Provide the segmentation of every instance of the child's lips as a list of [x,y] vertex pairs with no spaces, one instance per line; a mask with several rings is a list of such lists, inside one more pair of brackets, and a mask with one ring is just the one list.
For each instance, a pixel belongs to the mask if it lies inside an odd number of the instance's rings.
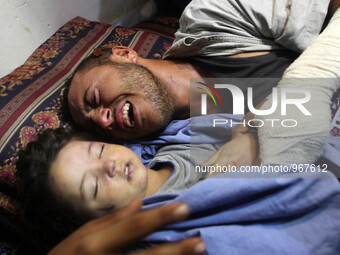
[[129,162],[129,163],[125,165],[124,174],[128,182],[130,182],[132,180],[134,172],[134,166],[133,164]]

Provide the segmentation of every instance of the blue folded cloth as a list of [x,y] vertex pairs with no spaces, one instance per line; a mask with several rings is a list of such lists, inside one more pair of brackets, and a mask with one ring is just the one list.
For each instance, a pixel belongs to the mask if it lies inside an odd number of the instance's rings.
[[218,178],[211,178],[200,182],[181,194],[164,194],[152,196],[144,199],[144,210],[172,202],[181,201],[186,202],[191,207],[191,217],[187,220],[167,227],[149,236],[144,240],[151,245],[162,242],[172,242],[199,235],[207,244],[207,254],[217,255],[234,254],[297,254],[301,255],[322,254],[340,254],[340,185],[337,179],[330,173],[314,173],[310,175],[304,173],[303,178],[295,178],[296,174],[289,174],[280,174],[280,178],[228,178],[227,174],[218,175]]
[[234,125],[243,119],[244,115],[218,114],[211,115],[195,117],[183,120],[175,120],[170,123],[164,131],[146,139],[142,139],[134,142],[123,144],[127,147],[133,150],[141,159],[145,166],[147,166],[155,155],[159,148],[167,144],[172,144],[181,143],[185,144],[192,143],[200,144],[209,143],[213,144],[218,143],[224,143],[230,140],[231,136],[231,125],[219,125],[213,128],[212,125],[214,119],[222,119],[233,120]]

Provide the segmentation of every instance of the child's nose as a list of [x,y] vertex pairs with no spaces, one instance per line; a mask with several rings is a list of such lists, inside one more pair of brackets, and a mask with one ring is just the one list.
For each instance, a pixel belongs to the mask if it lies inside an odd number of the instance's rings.
[[115,176],[116,172],[116,165],[114,161],[112,160],[107,160],[104,164],[103,169],[104,167],[105,174],[106,174],[111,178]]

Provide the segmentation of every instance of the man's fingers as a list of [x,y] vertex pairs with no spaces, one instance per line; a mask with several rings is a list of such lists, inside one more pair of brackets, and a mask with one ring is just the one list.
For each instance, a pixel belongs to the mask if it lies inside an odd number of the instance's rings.
[[233,128],[232,129],[231,133],[232,135],[232,139],[234,139],[239,136],[249,132],[250,131],[250,127],[248,126],[237,126]]
[[197,238],[191,238],[177,243],[173,243],[165,244],[152,248],[140,252],[129,254],[132,255],[194,255],[203,254],[206,248],[206,247],[204,243],[201,239]]
[[[119,221],[128,217],[140,211],[141,205],[142,207],[142,201],[140,197],[133,199],[129,205],[125,207],[114,213],[114,220],[115,220]],[[112,218],[108,217],[108,221],[112,220]]]
[[140,198],[135,198],[129,205],[113,213],[91,221],[84,225],[83,228],[84,228],[83,233],[87,233],[93,231],[95,231],[115,223],[121,220],[125,219],[134,214],[140,211],[141,206],[142,202]]
[[189,207],[185,204],[174,203],[154,209],[142,212],[129,217],[117,223],[107,227],[96,233],[96,239],[94,242],[89,236],[90,250],[107,252],[118,251],[123,248],[128,246],[130,244],[135,242],[165,225],[185,219],[189,213]]

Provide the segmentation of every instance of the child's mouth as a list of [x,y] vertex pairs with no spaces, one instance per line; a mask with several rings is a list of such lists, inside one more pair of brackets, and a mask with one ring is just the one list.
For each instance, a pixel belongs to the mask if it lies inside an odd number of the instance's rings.
[[132,180],[133,172],[133,165],[130,163],[128,163],[125,167],[124,174],[128,182],[130,182]]

